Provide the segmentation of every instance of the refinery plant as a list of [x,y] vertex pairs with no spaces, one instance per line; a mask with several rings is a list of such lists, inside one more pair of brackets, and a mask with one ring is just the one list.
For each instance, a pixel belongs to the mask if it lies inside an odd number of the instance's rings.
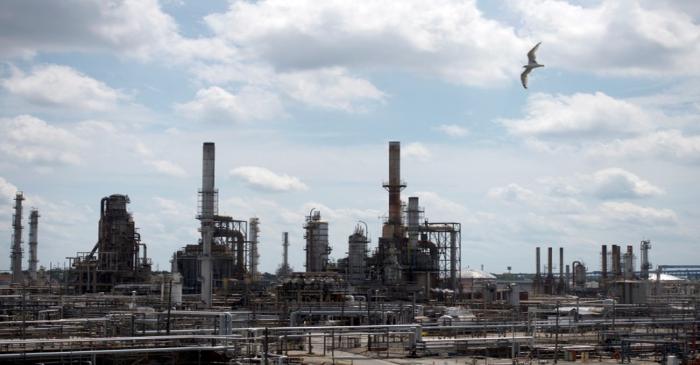
[[[639,243],[601,243],[599,256],[567,261],[564,248],[536,244],[535,252],[520,253],[535,265],[530,273],[492,273],[462,266],[462,257],[469,255],[469,243],[462,240],[462,227],[459,221],[428,221],[418,196],[401,197],[407,184],[402,178],[400,141],[388,143],[388,178],[376,188],[387,190],[388,204],[380,232],[371,232],[363,221],[343,228],[324,218],[324,211],[312,208],[296,228],[303,233],[304,268],[292,268],[289,259],[290,245],[301,251],[301,245],[290,241],[288,232],[266,232],[279,239],[280,254],[260,251],[261,232],[265,229],[265,217],[236,217],[219,211],[219,191],[216,187],[216,148],[212,141],[202,144],[202,185],[198,188],[197,225],[200,235],[196,241],[171,247],[170,269],[162,271],[155,269],[130,208],[129,192],[117,192],[100,200],[96,244],[86,243],[83,251],[67,255],[65,267],[45,269],[38,260],[36,251],[42,249],[40,207],[29,210],[26,253],[24,249],[24,192],[16,192],[10,246],[11,265],[0,286],[0,364],[341,364],[393,362],[397,364],[484,363],[514,364],[587,362],[696,364],[700,290],[700,265],[652,264],[652,241],[640,238]],[[329,229],[348,232],[346,254],[335,252],[332,261]],[[261,255],[277,255],[278,269],[272,274],[259,270]],[[542,263],[540,250],[546,246],[546,261]]]

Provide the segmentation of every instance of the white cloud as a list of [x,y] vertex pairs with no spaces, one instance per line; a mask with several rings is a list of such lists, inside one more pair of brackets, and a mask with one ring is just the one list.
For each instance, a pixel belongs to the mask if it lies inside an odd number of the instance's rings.
[[2,86],[12,94],[20,97],[32,103],[41,105],[69,107],[80,109],[99,110],[106,110],[114,107],[118,101],[126,97],[121,92],[111,88],[102,82],[83,74],[70,67],[50,64],[34,67],[31,73],[27,74],[14,67],[10,77],[2,80]]
[[637,225],[673,225],[677,224],[677,215],[672,209],[659,209],[641,206],[627,202],[606,202],[600,205],[601,212],[608,218],[621,222]]
[[176,62],[203,59],[224,59],[233,55],[233,49],[220,40],[213,38],[186,38],[180,35],[175,19],[163,12],[157,0],[126,0],[108,1],[92,0],[84,1],[70,0],[66,2],[47,2],[36,0],[26,0],[18,2],[0,2],[0,14],[12,14],[4,19],[0,27],[0,53],[9,57],[23,57],[32,56],[40,52],[103,51],[115,51],[119,54],[147,61],[157,56],[166,62]]
[[525,202],[532,201],[535,197],[535,193],[531,190],[524,188],[516,183],[511,183],[506,186],[500,187],[496,187],[492,188],[487,192],[487,196],[494,199],[502,200],[508,202]]
[[186,177],[187,173],[181,166],[171,161],[157,158],[154,154],[145,144],[138,142],[134,147],[135,152],[144,159],[141,161],[146,165],[154,168],[157,172],[174,177]]
[[280,192],[281,191],[293,191],[308,190],[308,186],[296,177],[285,174],[278,174],[266,168],[254,166],[242,166],[231,170],[230,175],[240,178],[249,184],[250,186],[264,190]]
[[21,115],[13,118],[0,118],[0,151],[13,158],[17,158],[24,161],[43,163],[56,163],[77,164],[81,160],[75,148],[84,144],[76,135],[65,129],[53,126],[38,118],[28,115]]
[[655,157],[668,158],[691,163],[695,163],[700,162],[700,135],[686,135],[680,130],[668,130],[655,132],[633,138],[625,139],[619,139],[599,144],[590,150],[589,154],[593,156],[610,157],[629,157],[634,158]]
[[526,52],[527,44],[517,37],[512,28],[484,17],[477,7],[476,1],[460,1],[444,0],[428,3],[418,0],[397,2],[381,1],[354,3],[339,0],[318,2],[307,0],[291,4],[279,1],[233,2],[226,13],[209,15],[204,20],[216,34],[245,50],[245,54],[258,61],[270,65],[279,71],[322,69],[332,67],[367,69],[402,70],[435,76],[454,83],[485,86],[511,81],[518,71],[511,66]]
[[508,2],[523,22],[520,33],[543,42],[540,52],[540,60],[546,65],[602,74],[657,76],[700,74],[696,61],[700,56],[700,45],[697,41],[700,29],[697,19],[691,16],[682,8],[671,5],[653,5],[649,2],[635,1],[618,2],[606,1],[583,5],[555,0],[520,0]]
[[662,194],[663,190],[647,181],[628,171],[620,168],[610,168],[596,171],[590,178],[592,183],[590,188],[595,196],[602,199],[613,199],[636,198],[647,197]]
[[425,208],[425,217],[435,221],[459,221],[465,217],[467,213],[467,209],[462,205],[446,198],[435,192],[425,191],[418,191],[411,195],[419,197],[419,204]]
[[12,199],[13,199],[18,189],[17,187],[2,177],[0,177],[0,206],[3,206]]
[[195,99],[189,102],[175,105],[175,109],[191,119],[198,120],[205,120],[219,122],[240,122],[270,119],[285,116],[281,103],[275,94],[260,89],[245,87],[237,94],[233,94],[217,86],[213,86],[208,88],[199,90],[196,94]]
[[177,177],[183,177],[187,176],[186,171],[181,167],[175,163],[167,160],[148,160],[144,163],[152,167],[157,171],[166,175]]
[[336,67],[320,70],[295,72],[279,74],[278,77],[281,89],[290,97],[308,105],[350,111],[362,110],[363,102],[384,102],[386,95],[367,80],[350,76],[341,68]]
[[607,139],[618,137],[632,136],[654,129],[654,117],[660,114],[644,109],[637,105],[626,101],[613,98],[601,92],[593,94],[576,93],[570,96],[561,95],[537,94],[528,98],[524,119],[504,120],[505,125],[510,133],[528,138],[533,138],[546,141],[567,141]]
[[437,127],[437,129],[441,132],[451,137],[463,137],[469,134],[469,130],[468,129],[458,125],[454,124],[444,124]]
[[426,146],[421,143],[415,142],[407,145],[401,148],[402,157],[408,158],[412,158],[421,161],[425,161],[429,160],[432,154]]

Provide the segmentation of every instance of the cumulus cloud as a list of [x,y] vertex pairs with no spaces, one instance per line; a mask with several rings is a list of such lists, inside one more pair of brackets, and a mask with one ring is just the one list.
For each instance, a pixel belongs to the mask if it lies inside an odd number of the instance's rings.
[[528,98],[524,118],[502,121],[509,132],[516,135],[548,141],[587,140],[592,140],[631,136],[653,129],[653,119],[657,113],[646,110],[635,104],[626,101],[613,98],[601,92],[591,94],[577,93],[570,96],[562,95],[536,94]]
[[619,222],[637,225],[673,225],[677,224],[677,215],[672,209],[659,209],[650,207],[646,207],[627,202],[606,202],[600,205],[601,212],[608,218]]
[[436,129],[450,137],[463,137],[468,135],[469,131],[467,128],[454,124],[443,124],[439,126]]
[[54,163],[77,164],[81,160],[76,148],[84,143],[76,135],[65,129],[50,125],[41,119],[28,115],[22,115],[12,118],[0,118],[0,151],[11,157],[30,162],[45,163]]
[[[439,77],[451,82],[472,85],[488,85],[494,82],[507,82],[517,71],[512,68],[512,62],[522,57],[522,52],[526,52],[527,44],[519,39],[512,28],[484,17],[477,7],[476,1],[462,1],[442,0],[437,3],[414,0],[401,2],[381,1],[352,4],[342,1],[301,1],[291,4],[277,1],[233,2],[226,13],[208,15],[204,20],[216,34],[245,49],[249,54],[281,71],[339,67],[414,71]],[[494,49],[493,44],[502,45]]]
[[5,202],[8,202],[12,200],[18,190],[16,186],[11,183],[4,178],[0,176],[0,198],[2,199],[0,202],[0,206],[5,205]]
[[174,162],[158,158],[155,155],[145,144],[138,142],[134,147],[134,151],[142,158],[142,162],[156,171],[165,175],[176,177],[183,177],[187,176],[187,172],[180,166]]
[[421,143],[415,142],[414,143],[410,143],[405,146],[401,148],[402,157],[414,159],[420,161],[425,161],[429,160],[432,154],[428,148]]
[[308,186],[302,182],[299,178],[285,174],[279,174],[265,168],[256,166],[242,166],[231,170],[230,174],[243,180],[252,187],[264,190],[277,192],[288,191],[293,191],[308,190]]
[[697,41],[700,29],[697,19],[687,13],[679,2],[675,5],[652,5],[660,2],[638,1],[614,2],[604,1],[589,5],[578,4],[557,0],[528,0],[508,2],[523,22],[519,32],[534,39],[542,40],[544,46],[541,50],[548,63],[559,67],[603,74],[652,76],[673,74],[680,75],[700,75],[696,61],[700,56],[700,45]]
[[638,176],[626,170],[619,168],[609,168],[595,172],[590,178],[592,184],[590,185],[593,193],[596,197],[603,199],[614,199],[637,198],[647,197],[662,194],[663,190]]
[[219,122],[240,122],[270,119],[283,116],[284,112],[281,103],[275,94],[259,89],[248,87],[243,88],[238,94],[233,94],[220,87],[213,86],[205,89],[200,89],[196,94],[195,99],[186,103],[176,105],[175,109],[191,119]]
[[214,38],[187,38],[180,35],[177,24],[173,18],[163,12],[157,0],[125,0],[109,1],[91,0],[85,1],[69,0],[65,2],[46,2],[38,0],[0,2],[0,14],[9,14],[0,25],[0,53],[8,57],[23,57],[32,56],[40,52],[103,51],[115,51],[119,54],[147,61],[159,55],[161,60],[176,61],[187,61],[201,59],[224,59],[233,55],[233,50],[222,41]]
[[516,183],[511,183],[506,186],[498,187],[493,187],[487,192],[487,196],[494,199],[497,199],[509,202],[523,202],[532,201],[535,197],[535,193],[531,190],[524,188]]
[[466,217],[467,211],[466,207],[458,203],[446,198],[435,192],[427,191],[419,191],[412,194],[419,197],[419,204],[425,208],[426,218],[431,218],[432,220],[447,221],[457,221]]
[[629,157],[634,158],[655,157],[668,158],[684,162],[692,163],[696,163],[700,162],[700,135],[688,135],[678,130],[672,129],[670,130],[658,131],[632,138],[612,140],[595,146],[588,153],[593,156],[608,157]]
[[49,64],[34,67],[28,75],[14,67],[11,76],[0,83],[10,93],[35,104],[51,106],[58,106],[80,108],[92,110],[104,110],[112,108],[120,99],[124,99],[125,95],[101,82],[79,72],[71,67],[59,65]]
[[346,70],[337,67],[325,69],[278,74],[279,86],[290,97],[308,105],[350,111],[364,110],[363,105],[367,102],[383,102],[386,96],[383,92],[377,89],[373,84],[366,80],[348,75]]

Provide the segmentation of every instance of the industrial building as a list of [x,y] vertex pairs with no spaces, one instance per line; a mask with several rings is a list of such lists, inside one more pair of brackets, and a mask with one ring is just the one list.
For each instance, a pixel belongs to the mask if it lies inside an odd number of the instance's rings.
[[149,281],[151,269],[151,262],[147,255],[146,244],[142,242],[131,213],[127,211],[127,206],[130,202],[128,195],[113,194],[102,199],[100,205],[100,216],[98,228],[98,240],[90,252],[80,252],[75,256],[66,258],[69,263],[70,271],[69,276],[70,290],[76,293],[87,293],[110,292],[118,285],[144,283]]
[[[22,191],[15,194],[10,247],[11,269],[0,289],[0,363],[14,364],[57,363],[74,364],[165,364],[220,363],[249,364],[316,364],[342,361],[411,363],[433,361],[447,356],[460,363],[520,363],[574,361],[669,363],[697,364],[700,286],[700,265],[651,265],[651,240],[642,240],[635,255],[635,245],[603,244],[596,257],[566,261],[564,245],[559,245],[557,265],[555,245],[535,247],[535,270],[531,273],[495,273],[462,267],[462,239],[460,222],[430,222],[415,195],[402,200],[401,143],[388,142],[388,180],[381,185],[388,193],[387,213],[375,243],[365,221],[346,228],[324,219],[322,212],[314,208],[295,226],[304,242],[290,242],[289,232],[281,232],[282,253],[276,274],[262,272],[259,262],[269,254],[262,249],[265,217],[238,219],[219,213],[215,174],[215,144],[203,143],[202,174],[195,225],[199,227],[200,239],[181,247],[172,241],[171,272],[153,272],[146,246],[128,209],[129,197],[119,193],[101,199],[97,242],[91,250],[69,257],[66,269],[38,270],[39,210],[30,209],[29,219],[27,271],[23,271]],[[289,246],[304,252],[304,267],[296,272],[289,262]],[[347,231],[347,244],[331,245],[328,230]],[[542,247],[547,247],[545,266],[540,257]],[[332,254],[338,255],[347,246],[347,255],[334,260]],[[600,271],[593,267],[600,260]]]

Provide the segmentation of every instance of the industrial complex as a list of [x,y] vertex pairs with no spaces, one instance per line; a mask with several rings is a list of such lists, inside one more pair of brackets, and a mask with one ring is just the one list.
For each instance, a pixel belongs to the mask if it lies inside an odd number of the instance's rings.
[[[0,364],[355,364],[389,362],[400,364],[464,363],[469,364],[563,363],[578,362],[700,364],[697,347],[700,291],[700,265],[652,264],[653,253],[651,240],[620,244],[601,243],[599,256],[567,261],[564,247],[541,246],[521,254],[534,265],[532,272],[495,274],[463,266],[461,258],[469,253],[459,221],[427,221],[418,196],[401,197],[407,185],[401,174],[401,143],[394,141],[388,143],[388,177],[380,186],[388,192],[387,214],[375,244],[364,221],[349,227],[332,227],[348,232],[346,255],[335,253],[336,260],[330,260],[329,222],[320,209],[312,209],[298,227],[304,238],[305,267],[293,269],[289,262],[289,232],[268,232],[281,240],[278,271],[268,274],[259,270],[260,252],[260,232],[265,229],[265,217],[236,217],[219,212],[219,192],[216,186],[216,144],[205,141],[202,152],[202,183],[198,191],[197,224],[200,234],[198,241],[172,247],[170,270],[155,271],[131,211],[129,196],[122,191],[105,197],[99,203],[97,242],[66,258],[66,268],[40,268],[36,251],[42,249],[40,207],[28,211],[27,253],[23,247],[23,192],[16,192],[10,247],[11,268],[0,288]],[[546,247],[546,263],[540,259]]]

